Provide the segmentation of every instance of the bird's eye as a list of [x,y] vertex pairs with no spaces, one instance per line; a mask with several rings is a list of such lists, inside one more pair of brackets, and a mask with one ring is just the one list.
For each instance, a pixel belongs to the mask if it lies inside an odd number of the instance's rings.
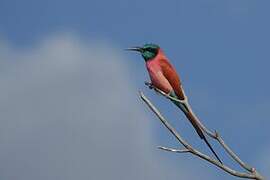
[[150,48],[145,49],[150,52],[153,52],[153,50],[154,49]]
[[144,51],[149,51],[149,48],[144,48]]

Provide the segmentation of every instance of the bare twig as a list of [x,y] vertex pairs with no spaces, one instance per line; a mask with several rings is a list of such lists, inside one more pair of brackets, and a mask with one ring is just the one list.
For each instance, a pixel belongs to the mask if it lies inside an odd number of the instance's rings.
[[185,99],[186,100],[180,100],[171,96],[168,94],[167,94],[154,86],[150,83],[146,81],[145,80],[145,85],[149,87],[151,89],[153,89],[160,94],[173,101],[182,103],[186,102],[187,98],[186,96]]
[[[159,147],[159,148],[167,151],[181,153],[185,152],[190,153],[203,159],[209,162],[223,170],[231,175],[243,178],[255,179],[260,180],[264,179],[255,169],[250,173],[244,173],[236,171],[221,163],[214,159],[213,159],[197,150],[187,143],[168,122],[161,114],[157,109],[150,101],[142,92],[140,92],[140,96],[142,99],[155,114],[160,120],[163,124],[172,134],[185,148],[186,149],[181,150],[171,149],[173,148]],[[218,137],[221,139],[220,136],[215,136]],[[225,144],[223,140],[223,144]]]
[[254,174],[255,168],[250,167],[250,166],[242,161],[229,147],[224,141],[221,137],[217,131],[213,132],[208,129],[199,119],[193,111],[191,107],[188,102],[187,96],[185,94],[185,100],[180,100],[173,97],[172,97],[159,89],[155,87],[150,83],[149,82],[145,82],[145,85],[149,87],[151,89],[153,89],[160,94],[169,99],[176,102],[180,102],[185,104],[191,112],[192,114],[196,119],[201,129],[210,137],[218,141],[219,143],[232,158],[242,167],[248,171]]
[[178,149],[170,148],[162,146],[158,146],[158,150],[159,149],[172,152],[181,153],[186,153],[191,151],[187,149]]

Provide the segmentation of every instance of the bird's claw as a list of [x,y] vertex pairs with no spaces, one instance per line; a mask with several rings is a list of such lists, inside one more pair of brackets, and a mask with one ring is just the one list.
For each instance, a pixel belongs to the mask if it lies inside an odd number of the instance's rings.
[[218,138],[220,136],[217,130],[215,130],[214,133],[216,138]]
[[149,89],[153,89],[154,87],[152,83],[145,81],[145,85],[149,87]]

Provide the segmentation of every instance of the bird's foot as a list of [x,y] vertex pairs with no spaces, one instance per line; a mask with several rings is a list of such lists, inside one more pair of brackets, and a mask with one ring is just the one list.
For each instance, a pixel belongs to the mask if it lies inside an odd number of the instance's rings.
[[153,89],[154,87],[152,83],[145,81],[145,85],[149,87],[149,89]]

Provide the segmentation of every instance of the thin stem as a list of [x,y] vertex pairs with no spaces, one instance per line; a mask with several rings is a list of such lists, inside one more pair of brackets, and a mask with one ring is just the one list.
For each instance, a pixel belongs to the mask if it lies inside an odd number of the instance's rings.
[[186,106],[192,114],[195,117],[196,121],[202,130],[210,137],[218,141],[219,143],[232,158],[242,167],[248,171],[253,173],[254,172],[254,168],[251,167],[247,164],[242,161],[229,147],[224,141],[218,133],[217,131],[213,132],[208,129],[199,119],[193,111],[189,103],[188,102],[187,96],[185,94],[185,100],[182,101],[172,97],[159,89],[155,87],[150,83],[149,82],[145,82],[145,85],[149,87],[151,89],[153,89],[160,94],[169,99],[173,101],[182,103],[186,105]]
[[[169,123],[162,115],[158,110],[145,95],[141,92],[140,91],[140,96],[141,98],[151,110],[152,110],[162,123],[171,133],[186,149],[185,151],[187,151],[191,153],[196,156],[200,157],[200,158],[205,160],[218,167],[231,175],[243,178],[255,179],[259,180],[263,180],[264,179],[254,168],[254,170],[251,174],[249,173],[244,173],[236,171],[221,163],[214,159],[213,159],[197,150],[187,143],[173,127]],[[162,149],[173,152],[179,152],[172,149],[163,147]]]
[[159,149],[172,152],[181,153],[186,153],[191,151],[187,149],[178,149],[170,148],[162,146],[158,146],[158,150]]

